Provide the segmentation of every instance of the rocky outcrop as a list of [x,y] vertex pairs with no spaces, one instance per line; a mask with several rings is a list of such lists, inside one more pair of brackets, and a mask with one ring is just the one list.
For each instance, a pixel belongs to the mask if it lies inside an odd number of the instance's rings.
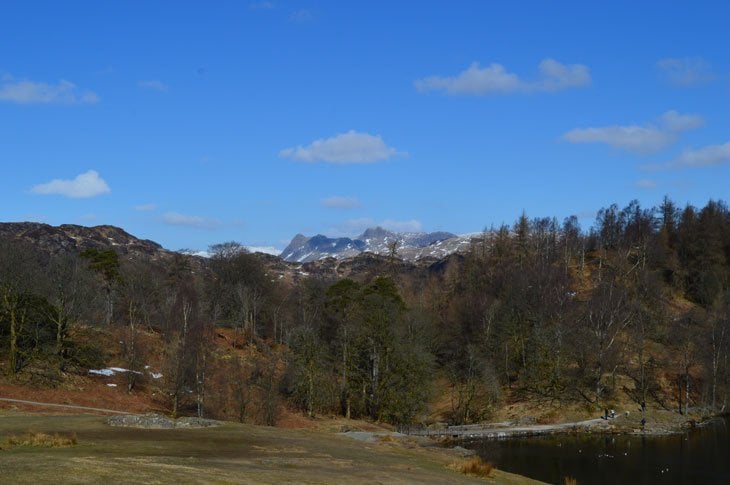
[[0,223],[0,237],[27,241],[39,248],[52,254],[57,254],[69,252],[80,252],[87,249],[102,249],[113,247],[122,255],[144,255],[148,257],[154,257],[166,255],[171,253],[155,242],[134,237],[122,229],[114,226],[104,225],[90,227],[70,224],[55,226],[42,223],[30,222],[16,222],[12,223]]

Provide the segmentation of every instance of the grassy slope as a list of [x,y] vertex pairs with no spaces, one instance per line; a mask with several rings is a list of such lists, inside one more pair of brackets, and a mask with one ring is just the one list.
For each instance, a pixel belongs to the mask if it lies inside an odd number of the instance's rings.
[[[3,482],[10,483],[99,483],[106,481],[117,483],[440,483],[485,483],[449,470],[446,465],[457,460],[454,454],[441,450],[412,447],[391,443],[362,443],[347,437],[317,431],[293,430],[227,423],[220,427],[200,429],[156,430],[109,427],[103,417],[80,415],[27,415],[7,412],[0,415],[0,465]],[[8,448],[7,436],[24,434],[30,431],[67,434],[76,433],[79,445],[69,448]],[[495,470],[487,482],[511,484],[537,483],[524,478]]]

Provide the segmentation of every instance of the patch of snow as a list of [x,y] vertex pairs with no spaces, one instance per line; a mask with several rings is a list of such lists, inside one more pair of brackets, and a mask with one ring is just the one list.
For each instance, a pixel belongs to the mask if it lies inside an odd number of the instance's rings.
[[151,372],[150,375],[153,379],[159,379],[163,377],[163,375],[164,374],[160,373]]
[[112,376],[117,373],[130,372],[138,374],[141,374],[141,372],[118,367],[108,367],[110,368],[98,369],[90,369],[88,374],[107,376]]
[[113,370],[109,369],[90,369],[88,374],[99,375],[108,376],[112,376],[116,373]]
[[210,258],[211,255],[212,254],[207,251],[202,250],[200,251],[195,251],[189,254],[193,255],[191,256],[196,256],[206,258]]
[[312,252],[310,252],[304,255],[299,258],[298,258],[297,262],[304,262],[310,255],[311,257]]
[[117,387],[117,384],[112,383],[108,383],[107,386],[110,387]]
[[253,253],[259,252],[260,253],[268,254],[276,256],[280,254],[282,251],[272,246],[244,246],[247,250]]
[[123,368],[115,367],[108,368],[115,372],[130,372],[138,374],[141,374],[141,372],[137,371],[135,371]]

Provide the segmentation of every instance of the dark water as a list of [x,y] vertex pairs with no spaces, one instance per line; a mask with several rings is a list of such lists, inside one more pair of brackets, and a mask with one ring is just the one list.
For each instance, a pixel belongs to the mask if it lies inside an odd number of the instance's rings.
[[722,418],[679,435],[661,436],[557,435],[499,440],[478,440],[466,442],[463,446],[473,449],[485,460],[494,463],[498,468],[550,483],[563,484],[565,477],[573,477],[581,484],[730,484],[730,418]]

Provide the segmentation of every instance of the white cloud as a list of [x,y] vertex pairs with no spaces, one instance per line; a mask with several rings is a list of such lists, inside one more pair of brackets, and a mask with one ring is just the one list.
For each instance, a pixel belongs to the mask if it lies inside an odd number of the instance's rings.
[[689,149],[684,151],[675,159],[663,165],[647,165],[641,168],[648,170],[654,170],[707,167],[726,164],[730,164],[730,142],[722,144],[706,146],[698,149]]
[[472,63],[468,68],[457,75],[448,77],[440,76],[432,76],[417,80],[413,83],[419,92],[436,91],[444,91],[449,94],[456,95],[482,95],[540,91],[545,92],[552,92],[575,87],[587,86],[591,83],[590,71],[585,65],[577,64],[566,65],[549,58],[543,60],[538,67],[540,75],[536,81],[527,81],[522,79],[516,74],[508,72],[501,64],[493,63],[483,68],[476,62]]
[[177,212],[168,212],[162,215],[162,222],[169,225],[180,226],[195,227],[199,228],[212,229],[220,226],[220,222],[213,219],[209,219],[199,216],[182,214]]
[[17,80],[9,77],[0,82],[0,101],[5,101],[14,102],[20,104],[49,104],[53,103],[64,104],[92,104],[99,101],[99,96],[90,90],[79,90],[75,84],[65,80],[61,80],[55,85],[39,82],[24,80]]
[[647,179],[643,179],[639,180],[634,183],[634,187],[641,189],[653,189],[657,187],[657,182],[653,180]]
[[101,178],[95,170],[90,170],[70,180],[55,179],[47,183],[36,185],[30,189],[32,193],[44,195],[60,195],[72,198],[88,198],[93,197],[111,192],[111,190],[106,182]]
[[580,64],[576,64],[566,65],[549,58],[544,60],[540,63],[539,68],[542,78],[538,81],[532,84],[532,88],[540,91],[557,91],[570,88],[586,86],[591,83],[591,77],[590,72],[587,66]]
[[351,209],[361,207],[361,204],[357,197],[337,196],[332,196],[321,200],[321,205],[328,208],[345,209]]
[[146,212],[155,210],[158,207],[157,204],[151,203],[147,203],[149,204],[145,204],[134,206],[134,210],[142,212]]
[[572,143],[604,143],[616,148],[633,152],[644,153],[656,152],[669,145],[675,139],[670,134],[665,133],[654,127],[632,126],[612,126],[596,128],[587,128],[575,129],[565,134],[564,139]]
[[615,148],[642,154],[657,152],[673,143],[682,132],[698,128],[703,124],[703,120],[700,116],[681,114],[674,111],[669,111],[658,117],[658,123],[651,123],[644,125],[617,125],[601,127],[577,128],[564,134],[562,138],[571,143],[603,143]]
[[673,84],[679,86],[688,86],[706,83],[715,79],[715,75],[712,70],[711,66],[703,59],[699,57],[686,57],[684,58],[671,58],[663,59],[657,62],[657,66],[662,72],[668,81]]
[[144,81],[139,81],[138,85],[140,88],[157,91],[164,92],[168,90],[168,86],[162,82],[158,80],[148,80]]
[[660,122],[665,130],[676,133],[696,129],[703,126],[704,122],[703,118],[697,115],[685,114],[681,114],[673,110],[669,110],[659,117]]
[[365,133],[360,133],[351,131],[325,139],[319,139],[304,147],[300,146],[284,149],[279,152],[280,157],[307,162],[314,162],[321,161],[340,164],[366,163],[386,160],[394,156],[403,154],[392,147],[387,146],[380,136],[372,135]]

